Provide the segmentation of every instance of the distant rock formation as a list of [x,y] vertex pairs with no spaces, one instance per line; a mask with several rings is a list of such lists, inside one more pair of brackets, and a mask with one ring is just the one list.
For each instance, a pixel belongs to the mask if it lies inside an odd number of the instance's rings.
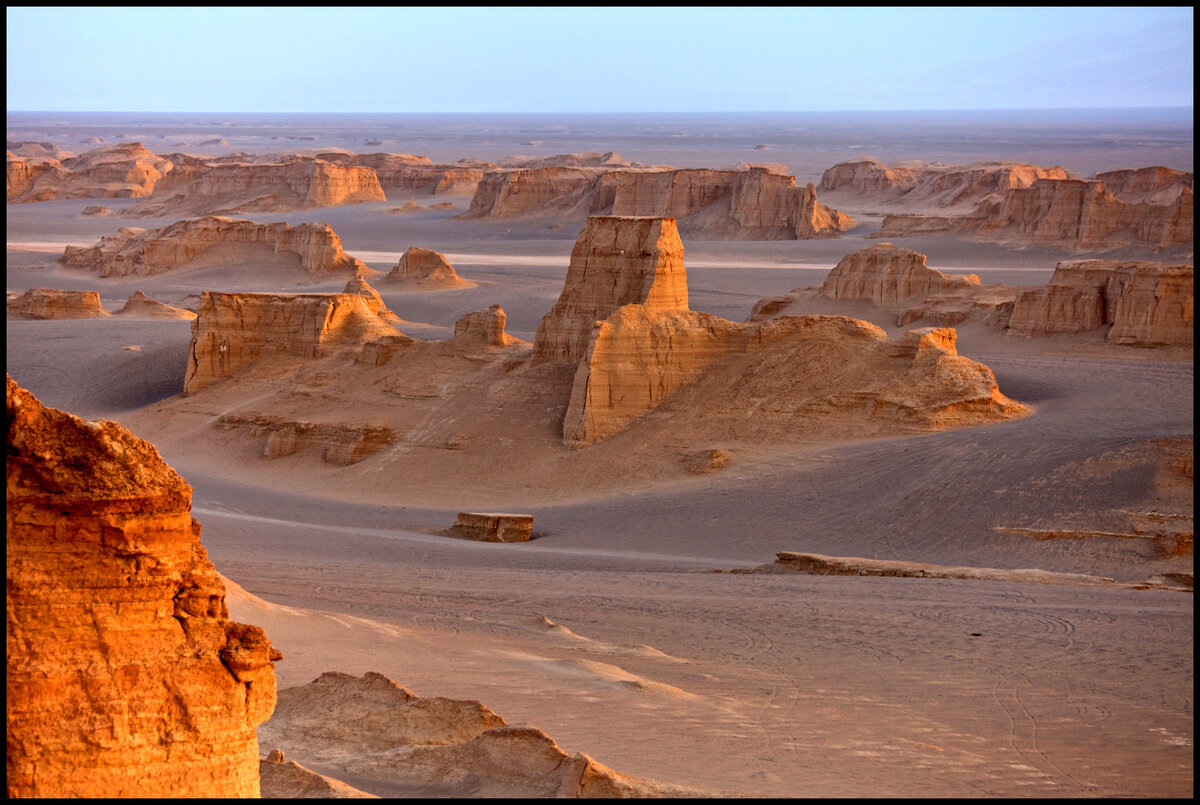
[[260,457],[267,459],[278,459],[312,448],[319,449],[323,462],[339,466],[349,466],[368,458],[392,442],[397,433],[389,427],[358,424],[314,423],[254,412],[223,414],[216,423],[223,430],[246,429],[252,437],[264,439]]
[[262,742],[308,764],[352,777],[367,777],[388,782],[411,796],[504,797],[570,797],[699,796],[702,792],[622,775],[582,754],[569,755],[542,731],[530,726],[511,726],[480,702],[417,696],[381,674],[369,672],[361,677],[329,671],[309,684],[281,690],[274,718],[260,729]]
[[270,716],[276,702],[273,662],[281,658],[259,628],[229,621],[225,590],[200,541],[200,525],[190,517],[191,487],[161,460],[157,450],[111,421],[89,422],[44,406],[9,377],[7,381],[8,431],[7,492],[7,792],[9,797],[89,798],[256,797],[260,794],[256,727]]
[[486,309],[466,314],[458,319],[455,324],[453,338],[457,341],[477,343],[493,347],[508,347],[519,340],[505,332],[506,315],[500,305],[493,305]]
[[553,360],[577,361],[584,357],[595,325],[624,304],[641,304],[652,310],[687,310],[688,302],[683,246],[674,220],[670,218],[615,216],[595,216],[589,218],[572,251],[565,284],[558,300],[539,325],[535,339],[533,360],[535,364]]
[[1104,183],[1108,190],[1124,202],[1146,202],[1159,205],[1173,203],[1185,189],[1194,190],[1194,173],[1179,171],[1160,166],[1153,166],[1139,169],[1125,169],[1099,173],[1093,178]]
[[444,255],[433,250],[412,246],[400,258],[396,266],[383,278],[383,282],[408,286],[413,289],[430,290],[473,287],[475,284],[459,277]]
[[777,174],[762,166],[747,166],[744,170],[672,169],[668,167],[644,168],[607,168],[558,166],[495,171],[485,175],[472,199],[470,210],[459,217],[496,219],[549,216],[571,218],[600,215],[676,218],[679,228],[718,238],[755,240],[831,238],[854,225],[852,219],[817,202],[815,186],[797,187],[794,177]]
[[838,200],[857,199],[877,209],[974,208],[986,200],[1000,198],[1010,189],[1027,187],[1039,179],[1065,179],[1074,178],[1070,172],[1061,167],[1044,168],[1025,163],[997,162],[984,162],[959,165],[921,164],[886,167],[873,158],[837,164],[825,171],[818,187],[818,192],[835,194]]
[[595,152],[582,152],[541,158],[527,157],[512,157],[501,161],[500,167],[529,169],[559,167],[631,167],[630,163],[614,152],[601,153]]
[[524,514],[463,512],[458,514],[454,525],[449,531],[450,535],[471,540],[491,542],[525,542],[531,540],[532,532],[533,516]]
[[227,163],[219,161],[191,166],[178,177],[158,188],[152,197],[125,212],[127,216],[143,217],[190,216],[293,211],[386,200],[375,171],[367,167],[337,165],[319,159],[293,156],[276,163]]
[[24,203],[63,199],[96,198],[143,198],[151,195],[159,181],[173,169],[172,163],[148,150],[141,143],[131,142],[97,148],[60,162],[56,159],[8,157],[8,203]]
[[296,255],[300,269],[319,275],[355,272],[365,269],[365,263],[344,253],[339,236],[325,223],[304,223],[293,227],[286,223],[260,224],[248,220],[215,216],[183,220],[158,229],[121,228],[113,235],[104,237],[93,247],[66,247],[61,262],[65,267],[97,272],[101,277],[158,274],[186,265],[214,248],[242,244],[266,244],[277,254]]
[[336,164],[366,167],[375,171],[381,186],[390,200],[402,194],[422,193],[430,195],[472,195],[486,172],[498,168],[494,163],[465,159],[455,163],[432,163],[427,157],[408,154],[394,154],[384,153],[362,154],[321,153],[317,157]]
[[926,255],[888,243],[881,243],[845,256],[828,275],[822,287],[823,296],[835,299],[865,299],[881,306],[891,306],[908,299],[980,285],[978,275],[954,276],[926,267]]
[[73,152],[63,149],[51,142],[20,141],[6,140],[6,151],[16,156],[30,158],[49,158],[60,160],[68,159],[77,155]]
[[261,356],[281,353],[306,357],[319,357],[336,348],[356,345],[397,332],[385,317],[386,313],[370,297],[358,294],[238,294],[205,291],[202,295],[197,317],[193,322],[184,394],[193,394]]
[[1194,202],[1192,188],[1184,186],[1169,204],[1122,201],[1108,190],[1104,182],[1072,179],[1039,179],[1028,187],[1009,190],[999,199],[982,202],[969,216],[888,215],[873,237],[903,237],[917,235],[956,233],[997,242],[1049,242],[1083,248],[1129,244],[1171,247],[1191,243],[1194,237]]
[[1193,343],[1193,317],[1194,269],[1190,266],[1164,266],[1160,263],[1143,261],[1085,260],[1060,262],[1047,286],[1023,289],[1017,296],[1008,326],[1009,333],[1030,336],[1039,336],[1086,331],[1112,325],[1106,338],[1113,343],[1144,346]]
[[170,306],[152,299],[145,295],[143,291],[137,290],[128,299],[117,315],[139,318],[193,319],[197,317],[194,312],[181,308]]
[[73,319],[105,317],[111,315],[103,308],[98,292],[92,291],[70,291],[42,288],[34,288],[15,298],[10,298],[7,303],[7,315],[28,319]]

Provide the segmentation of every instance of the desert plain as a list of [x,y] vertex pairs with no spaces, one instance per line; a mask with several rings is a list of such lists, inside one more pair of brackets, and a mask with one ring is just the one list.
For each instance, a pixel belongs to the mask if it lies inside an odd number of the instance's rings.
[[[533,725],[562,747],[669,793],[737,797],[1189,797],[1193,792],[1192,438],[1193,346],[1111,344],[1100,330],[1021,336],[970,316],[954,326],[957,353],[989,367],[1002,394],[1028,411],[991,422],[889,431],[834,408],[817,417],[768,415],[757,390],[789,379],[777,367],[741,389],[713,382],[680,391],[612,436],[582,445],[563,442],[573,367],[528,365],[541,321],[558,299],[587,216],[558,214],[466,219],[472,194],[388,191],[387,199],[300,210],[235,213],[260,223],[329,224],[410,339],[429,343],[428,357],[372,368],[343,353],[257,362],[186,396],[192,318],[7,319],[7,374],[44,403],[87,419],[111,419],[152,444],[193,489],[192,509],[235,620],[260,626],[283,656],[274,669],[281,692],[330,673],[384,675],[419,696],[480,701],[511,725]],[[764,163],[814,186],[831,166],[871,156],[884,165],[1010,161],[1064,168],[1078,177],[1151,165],[1192,172],[1192,116],[1100,113],[926,116],[551,118],[215,117],[8,114],[8,139],[82,152],[108,143],[139,142],[156,154],[387,153],[428,155],[434,163],[615,153],[635,164],[714,169]],[[348,276],[316,276],[256,244],[219,249],[163,273],[102,276],[59,263],[66,247],[90,247],[123,227],[164,227],[192,214],[129,215],[145,198],[65,198],[7,205],[8,299],[38,287],[93,292],[115,313],[134,292],[194,312],[203,293],[341,293]],[[863,194],[818,190],[818,200],[854,218],[837,236],[794,240],[715,239],[681,225],[689,309],[739,323],[751,319],[760,300],[786,296],[787,315],[847,316],[873,324],[894,341],[928,322],[898,324],[896,311],[863,299],[835,299],[817,292],[844,256],[874,246],[888,206]],[[929,268],[1005,287],[1046,285],[1060,260],[1104,259],[1192,265],[1192,245],[984,240],[955,232],[887,239],[926,256]],[[348,725],[340,742],[316,747],[296,728],[270,720],[259,728],[259,747],[377,796],[523,795],[522,784],[449,774],[415,783],[352,742]],[[361,461],[328,462],[316,448],[263,451],[269,416],[389,428],[393,439]],[[498,358],[443,350],[463,315],[501,305],[511,343]],[[460,511],[532,514],[533,540],[508,544],[457,539],[447,533]],[[440,251],[465,284],[431,290],[383,281],[410,246]],[[795,572],[779,552],[853,558],[847,575]]]

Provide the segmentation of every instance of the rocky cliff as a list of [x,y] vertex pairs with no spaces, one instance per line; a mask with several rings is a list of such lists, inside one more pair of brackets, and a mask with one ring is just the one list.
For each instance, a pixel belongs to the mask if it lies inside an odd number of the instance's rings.
[[277,163],[214,163],[193,169],[193,175],[186,181],[174,182],[150,198],[127,211],[126,215],[154,217],[292,211],[387,200],[374,171],[365,167],[336,165],[322,160],[305,157],[292,157]]
[[112,422],[88,422],[44,406],[7,378],[8,431],[7,496],[7,790],[9,797],[91,798],[257,797],[259,793],[257,726],[270,716],[276,701],[273,661],[281,658],[259,628],[229,621],[225,590],[200,541],[200,525],[190,517],[191,489],[161,458],[155,448]]
[[540,323],[535,338],[533,363],[555,360],[577,361],[584,357],[596,323],[623,305],[640,304],[652,310],[687,310],[688,304],[683,245],[673,218],[594,216],[589,219],[573,248],[564,287],[557,302]]
[[374,170],[384,191],[390,199],[402,194],[457,195],[472,195],[486,173],[499,167],[492,163],[466,159],[453,163],[432,163],[427,157],[392,153],[357,154],[322,153],[317,157],[336,164],[366,167]]
[[828,275],[822,287],[822,294],[833,299],[867,299],[880,306],[891,306],[908,299],[980,285],[980,278],[975,275],[960,276],[948,275],[926,266],[926,255],[888,243],[881,243],[845,256]]
[[398,333],[388,320],[386,308],[380,309],[372,298],[358,293],[330,294],[244,294],[207,292],[202,295],[197,317],[193,323],[184,393],[192,394],[221,379],[261,356],[276,354],[319,357],[334,349],[349,346],[359,347],[367,341]]
[[1113,325],[1106,338],[1112,343],[1141,346],[1176,345],[1192,345],[1194,341],[1194,267],[1185,265],[1166,266],[1154,265],[1139,265],[1124,284],[1113,317]]
[[591,206],[591,196],[602,169],[569,167],[547,167],[543,168],[498,170],[490,171],[483,176],[476,189],[467,212],[458,217],[465,219],[497,219],[552,216],[581,217],[586,214]]
[[53,159],[25,159],[26,165],[13,164],[22,160],[9,159],[8,201],[13,204],[58,199],[97,198],[143,198],[151,194],[159,181],[173,169],[172,163],[148,150],[140,143],[123,143],[92,150],[59,162]]
[[11,316],[28,319],[69,319],[105,317],[109,315],[103,308],[98,292],[92,291],[69,291],[54,289],[34,288],[17,297],[8,299],[6,312]]
[[474,284],[459,277],[444,255],[436,251],[415,246],[409,248],[400,258],[397,264],[382,280],[387,283],[405,286],[413,289],[430,290],[473,287]]
[[297,256],[300,268],[313,274],[332,274],[361,271],[366,264],[344,253],[340,239],[330,226],[320,223],[303,223],[294,227],[282,222],[267,224],[227,217],[208,216],[184,220],[156,229],[122,228],[91,247],[66,247],[61,262],[65,267],[97,272],[101,277],[158,274],[183,266],[215,248],[237,244],[266,244],[277,254]]
[[1160,166],[1153,166],[1139,169],[1125,169],[1099,173],[1093,178],[1104,183],[1108,190],[1121,200],[1128,202],[1148,202],[1156,204],[1169,204],[1175,201],[1185,188],[1194,191],[1194,173],[1179,171]]

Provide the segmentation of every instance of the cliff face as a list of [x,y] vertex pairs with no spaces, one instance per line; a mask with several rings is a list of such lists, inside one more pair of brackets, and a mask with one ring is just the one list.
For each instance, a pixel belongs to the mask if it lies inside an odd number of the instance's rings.
[[757,166],[742,170],[713,170],[705,169],[547,167],[490,172],[480,183],[465,218],[501,218],[542,216],[579,217],[590,215],[676,218],[678,226],[710,237],[753,240],[834,237],[854,224],[851,218],[817,202],[815,187],[797,188],[795,179]]
[[688,302],[683,260],[684,250],[674,220],[669,218],[596,216],[590,218],[573,248],[564,288],[556,304],[543,319],[536,333],[533,360],[534,364],[552,360],[579,360],[584,356],[596,322],[625,304],[641,304],[652,310],[687,310]]
[[160,457],[154,447],[110,422],[87,422],[43,405],[7,378],[8,431],[7,486],[8,593],[7,667],[8,793],[9,797],[255,797],[259,795],[257,727],[275,708],[274,660],[281,659],[259,628],[231,622],[224,602],[225,590],[199,539],[200,527],[190,516],[191,489]]
[[519,340],[505,332],[506,315],[501,306],[497,304],[486,309],[465,314],[456,321],[454,329],[454,340],[467,344],[479,344],[490,347],[506,347],[515,343]]
[[357,345],[384,336],[398,334],[385,315],[372,298],[358,293],[330,294],[241,294],[204,292],[196,319],[192,323],[192,334],[184,393],[193,394],[261,356],[280,353],[318,358],[334,348]]
[[315,274],[355,272],[366,267],[364,263],[344,253],[339,236],[327,224],[305,223],[293,227],[285,223],[261,224],[246,220],[225,217],[209,216],[185,220],[157,229],[122,228],[90,248],[66,247],[61,263],[66,267],[98,272],[100,276],[153,275],[183,266],[215,247],[243,243],[260,243],[272,246],[276,254],[296,254],[302,269]]
[[880,306],[889,306],[913,297],[921,297],[980,285],[978,276],[955,277],[927,267],[925,255],[886,242],[846,255],[827,276],[822,288],[823,295],[835,299],[867,299]]
[[374,170],[365,167],[336,165],[317,159],[298,157],[277,163],[212,164],[200,169],[187,181],[171,183],[169,187],[128,211],[132,216],[205,215],[211,214],[291,211],[387,200]]
[[1140,261],[1086,260],[1059,263],[1051,280],[1045,287],[1024,289],[1017,297],[1008,327],[1010,333],[1031,336],[1078,332],[1111,326],[1106,339],[1113,343],[1144,346],[1192,343],[1194,270],[1191,266],[1164,266],[1160,263]]
[[1118,198],[1127,202],[1148,202],[1156,204],[1169,204],[1175,201],[1185,189],[1194,190],[1194,173],[1179,171],[1160,166],[1153,166],[1139,169],[1125,169],[1100,173],[1095,176],[1096,180],[1100,181]]
[[14,160],[10,159],[8,198],[10,204],[58,199],[95,198],[142,198],[150,195],[159,181],[174,168],[170,161],[156,155],[138,143],[123,143],[92,150],[60,162],[56,160],[33,160],[24,167],[12,164]]
[[357,154],[323,153],[317,157],[336,164],[367,167],[375,171],[382,188],[389,198],[394,198],[397,194],[472,195],[485,174],[497,168],[496,164],[474,160],[462,160],[456,163],[432,163],[427,157],[392,153]]
[[27,291],[20,296],[8,301],[7,308],[8,315],[28,319],[68,319],[105,317],[109,315],[103,308],[98,292],[92,291],[67,291],[54,289],[36,288]]

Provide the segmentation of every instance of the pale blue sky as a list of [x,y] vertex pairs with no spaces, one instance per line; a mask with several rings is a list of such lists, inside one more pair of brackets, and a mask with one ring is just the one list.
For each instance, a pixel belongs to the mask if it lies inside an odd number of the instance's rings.
[[7,110],[16,111],[439,113],[695,112],[1060,108],[1193,105],[1193,8],[858,8],[244,8],[7,8]]

